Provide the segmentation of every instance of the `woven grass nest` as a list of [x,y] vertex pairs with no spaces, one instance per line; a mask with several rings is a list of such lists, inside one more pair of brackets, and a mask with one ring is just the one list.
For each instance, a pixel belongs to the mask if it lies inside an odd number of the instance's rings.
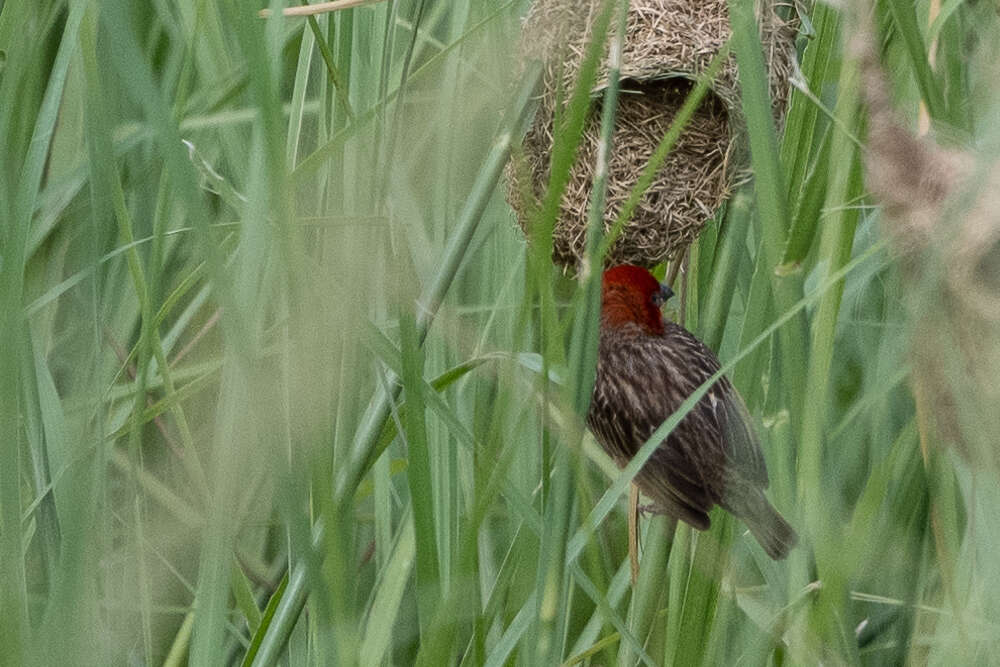
[[[609,228],[696,80],[731,36],[726,0],[631,0],[622,52],[620,97],[610,159],[605,224]],[[628,262],[650,267],[682,253],[712,216],[738,180],[746,177],[743,122],[740,116],[736,61],[731,54],[711,89],[685,129],[605,261],[607,265]],[[525,20],[521,49],[524,58],[544,63],[542,102],[520,152],[516,152],[507,169],[508,198],[525,232],[547,183],[557,96],[571,90],[604,0],[536,0]],[[606,59],[593,92],[594,100],[554,231],[552,261],[574,272],[584,252],[587,212],[600,136],[600,98],[607,81]],[[797,25],[776,15],[778,0],[758,0],[757,11],[776,121],[781,122],[787,99]]]

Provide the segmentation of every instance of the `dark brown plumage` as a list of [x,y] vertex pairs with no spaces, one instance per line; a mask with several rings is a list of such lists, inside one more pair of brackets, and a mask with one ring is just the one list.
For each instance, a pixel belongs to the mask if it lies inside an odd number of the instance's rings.
[[[606,271],[603,276],[600,336],[597,373],[587,424],[608,454],[623,467],[654,432],[695,389],[721,368],[715,354],[683,327],[664,320],[659,310],[664,298],[659,284],[647,270],[626,264]],[[762,491],[768,487],[768,475],[759,442],[742,399],[725,376],[718,381],[659,446],[634,479],[642,492],[654,500],[654,510],[678,518],[702,531],[710,526],[708,511],[717,504],[743,520],[762,547],[774,559],[783,559],[798,540],[795,532],[769,502]]]

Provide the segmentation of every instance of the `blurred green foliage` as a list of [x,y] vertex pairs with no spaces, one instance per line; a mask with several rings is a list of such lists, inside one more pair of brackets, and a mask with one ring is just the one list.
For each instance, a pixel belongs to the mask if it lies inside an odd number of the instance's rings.
[[[516,47],[525,0],[374,2],[310,18],[258,18],[256,5],[228,0],[6,0],[0,8],[0,658],[2,664],[369,664],[996,664],[1000,641],[994,557],[1000,540],[996,470],[977,470],[920,429],[909,384],[907,296],[863,185],[864,117],[855,64],[842,56],[844,9],[796,2],[812,33],[800,40],[800,71],[784,128],[773,127],[751,0],[730,1],[756,180],[721,210],[689,257],[685,324],[715,346],[751,409],[766,448],[773,501],[801,532],[802,544],[786,562],[772,563],[739,523],[717,512],[707,533],[643,520],[643,567],[635,589],[629,585],[624,478],[584,431],[580,414],[592,373],[596,295],[550,266],[544,242],[526,245],[498,186],[504,159],[522,130],[534,74],[518,64]],[[913,126],[923,102],[939,135],[964,145],[996,145],[998,99],[994,62],[1000,19],[985,3],[883,0],[876,15],[896,106]],[[591,87],[585,66],[553,152],[554,172],[571,166]],[[561,178],[556,172],[538,228],[553,225]]]

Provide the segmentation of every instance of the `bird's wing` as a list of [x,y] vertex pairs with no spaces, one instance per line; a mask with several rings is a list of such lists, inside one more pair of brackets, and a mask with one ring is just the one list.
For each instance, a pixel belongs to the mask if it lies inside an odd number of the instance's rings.
[[753,426],[752,418],[742,399],[728,379],[722,378],[719,383],[719,392],[722,396],[715,407],[716,414],[720,424],[726,454],[736,472],[740,477],[750,481],[758,488],[766,488],[769,482],[766,464],[758,436]]
[[[768,484],[768,475],[759,439],[753,426],[753,421],[742,399],[727,377],[722,377],[708,391],[698,405],[705,410],[704,419],[706,423],[697,425],[717,440],[719,448],[724,457],[725,477],[731,479],[735,477],[750,482],[758,488],[766,488]],[[667,326],[666,337],[670,348],[680,350],[685,360],[688,381],[685,388],[688,395],[720,369],[719,361],[712,351],[683,327],[672,323]]]

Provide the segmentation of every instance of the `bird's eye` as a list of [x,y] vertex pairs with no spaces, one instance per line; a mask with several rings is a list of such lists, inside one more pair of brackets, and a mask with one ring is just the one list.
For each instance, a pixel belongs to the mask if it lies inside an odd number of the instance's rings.
[[652,298],[653,302],[658,309],[662,307],[667,301],[674,296],[674,292],[666,283],[660,285],[660,289],[656,291],[652,294]]

